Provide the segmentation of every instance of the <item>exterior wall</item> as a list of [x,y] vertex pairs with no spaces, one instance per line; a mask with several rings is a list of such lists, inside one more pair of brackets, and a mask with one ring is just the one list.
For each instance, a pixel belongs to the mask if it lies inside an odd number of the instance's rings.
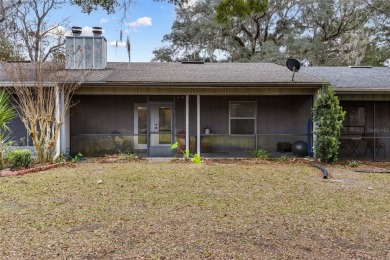
[[[220,153],[243,152],[247,155],[255,149],[266,149],[272,152],[277,152],[277,143],[282,142],[292,143],[298,140],[307,141],[307,121],[310,117],[313,98],[309,95],[298,95],[294,96],[201,96],[201,153]],[[79,103],[71,109],[71,147],[72,153],[80,152],[86,155],[102,155],[108,153],[116,153],[120,151],[137,152],[134,148],[134,104],[156,101],[165,101],[174,103],[174,133],[176,139],[183,143],[185,128],[185,96],[155,96],[109,95],[105,96],[95,95],[78,95],[73,98]],[[229,105],[230,101],[256,101],[256,134],[250,135],[229,135]],[[190,149],[196,152],[196,131],[197,127],[196,96],[190,96]],[[205,134],[204,130],[207,126],[211,130],[211,134]]]
[[27,131],[20,117],[16,116],[10,123],[8,126],[11,130],[10,135],[10,139],[13,142],[14,146],[18,146],[22,147],[27,146],[33,146],[32,140]]
[[26,129],[23,123],[19,117],[17,117],[12,120],[12,122],[8,125],[11,130],[10,136],[10,140],[12,140],[13,141],[15,146],[33,146],[31,138],[30,138]]
[[134,124],[133,120],[134,110],[134,103],[146,103],[147,101],[145,96],[74,96],[74,100],[78,103],[71,108],[71,134],[111,134],[115,133],[122,134],[133,134]]

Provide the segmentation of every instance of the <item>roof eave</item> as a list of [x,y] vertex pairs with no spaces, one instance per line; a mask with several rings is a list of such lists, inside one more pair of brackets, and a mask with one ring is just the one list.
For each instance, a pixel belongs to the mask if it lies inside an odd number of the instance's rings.
[[390,88],[335,88],[335,92],[338,94],[373,94],[371,93],[380,94],[389,94],[390,92]]
[[322,85],[322,81],[321,83],[317,82],[131,82],[109,81],[104,82],[83,82],[82,86],[110,87],[122,87],[126,86],[133,87],[146,87],[153,86],[151,87],[161,86],[175,88],[200,87],[198,88],[227,87],[251,87],[255,88],[262,87],[293,87],[316,88],[320,88]]

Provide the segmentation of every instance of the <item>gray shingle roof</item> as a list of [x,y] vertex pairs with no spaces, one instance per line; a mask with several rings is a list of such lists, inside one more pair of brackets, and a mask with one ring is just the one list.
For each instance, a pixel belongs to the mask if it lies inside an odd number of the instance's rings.
[[303,67],[299,72],[309,76],[315,76],[323,80],[332,84],[336,89],[386,89],[390,90],[390,68],[388,67],[357,68],[347,67]]
[[[94,84],[103,84],[108,86],[117,84],[126,85],[143,84],[143,85],[163,83],[167,84],[172,83],[179,85],[185,86],[192,83],[197,84],[210,83],[207,85],[233,83],[238,85],[251,84],[287,85],[312,84],[319,85],[325,81],[334,85],[338,89],[356,90],[367,89],[378,89],[390,91],[390,68],[386,67],[360,68],[338,67],[302,67],[300,71],[295,74],[294,82],[291,82],[292,73],[286,67],[270,63],[217,63],[193,64],[171,63],[130,63],[108,62],[106,70],[94,70],[82,75],[86,76],[84,82]],[[0,84],[9,81],[1,66],[0,67]]]
[[[165,82],[188,83],[291,83],[292,73],[286,67],[270,63],[214,63],[196,64],[168,63],[136,63],[108,63],[107,70],[93,71],[87,78],[87,82],[146,82]],[[297,73],[294,79],[295,83],[317,83],[322,81],[311,75],[305,75]]]

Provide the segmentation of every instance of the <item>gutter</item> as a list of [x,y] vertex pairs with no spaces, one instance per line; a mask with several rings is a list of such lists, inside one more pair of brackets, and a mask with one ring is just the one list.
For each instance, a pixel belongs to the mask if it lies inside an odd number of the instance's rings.
[[371,93],[380,94],[390,94],[390,87],[388,88],[335,88],[336,95],[337,94],[373,94]]
[[288,88],[295,87],[316,88],[320,88],[322,85],[322,83],[314,82],[293,82],[295,83],[287,82],[132,82],[110,81],[104,82],[86,82],[82,83],[80,87],[88,86],[101,87],[121,87],[125,86],[130,87],[156,87],[161,86],[173,88],[179,88],[196,87],[203,88],[226,87],[230,87],[234,88],[239,87],[251,87],[255,88],[262,87],[271,87]]

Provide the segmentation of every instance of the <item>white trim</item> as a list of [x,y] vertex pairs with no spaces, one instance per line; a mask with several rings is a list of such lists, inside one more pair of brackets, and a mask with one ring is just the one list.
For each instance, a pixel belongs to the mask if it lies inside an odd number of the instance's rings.
[[[60,122],[61,121],[61,117],[60,113],[61,109],[61,91],[57,85],[55,88],[55,117],[56,123]],[[53,162],[54,161],[60,156],[61,150],[61,137],[63,133],[62,128],[63,128],[62,124],[58,130],[58,134],[56,142],[56,153],[53,158]]]
[[191,149],[189,147],[190,140],[189,129],[189,95],[186,95],[186,99],[185,97],[186,103],[186,128],[185,133],[186,131],[185,140],[185,149],[187,150]]
[[134,148],[137,149],[147,149],[147,144],[139,144],[138,141],[138,108],[139,106],[144,107],[147,109],[148,109],[148,107],[146,103],[135,103],[134,106],[134,142]]
[[[229,135],[256,135],[257,133],[257,101],[229,101],[229,112],[228,110],[229,116]],[[254,121],[254,130],[253,134],[232,134],[231,131],[231,120],[233,119],[240,119],[238,120],[253,119]],[[254,116],[252,117],[232,117],[231,114],[231,104],[234,103],[254,103]]]
[[197,95],[197,153],[200,157],[201,151],[200,146],[201,142],[200,141],[201,135],[200,118],[201,118],[200,113],[200,95]]

